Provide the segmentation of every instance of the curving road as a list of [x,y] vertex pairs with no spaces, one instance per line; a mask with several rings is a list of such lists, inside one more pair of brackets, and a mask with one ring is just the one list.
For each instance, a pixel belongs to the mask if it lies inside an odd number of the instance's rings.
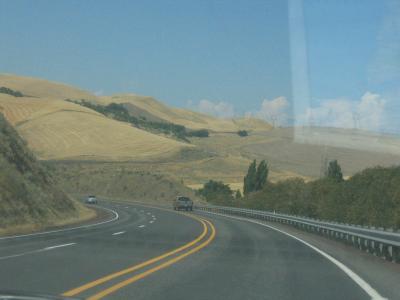
[[253,223],[202,213],[185,214],[163,209],[131,204],[102,203],[101,205],[115,211],[119,217],[114,221],[94,226],[7,239],[0,239],[0,290],[13,290],[92,299],[258,299],[371,299],[370,295],[338,267],[319,253],[299,241],[279,232]]

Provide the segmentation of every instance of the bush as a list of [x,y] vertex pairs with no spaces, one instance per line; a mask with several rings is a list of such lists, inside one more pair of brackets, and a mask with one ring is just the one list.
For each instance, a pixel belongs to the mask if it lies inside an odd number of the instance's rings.
[[229,185],[227,185],[220,181],[209,180],[208,182],[204,184],[203,188],[199,189],[196,193],[206,199],[206,201],[214,203],[214,204],[227,205],[231,204],[234,199],[233,196],[233,192],[230,188]]
[[236,133],[241,137],[244,137],[248,136],[248,132],[245,130],[240,130]]
[[9,88],[5,87],[0,87],[0,93],[6,94],[16,97],[22,97],[24,96],[21,92],[13,90]]

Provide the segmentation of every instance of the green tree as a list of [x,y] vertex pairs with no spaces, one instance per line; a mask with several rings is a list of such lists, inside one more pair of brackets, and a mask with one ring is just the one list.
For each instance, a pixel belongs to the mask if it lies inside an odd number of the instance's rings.
[[258,166],[256,173],[255,186],[255,191],[261,190],[265,185],[267,181],[269,170],[268,165],[265,160],[262,160]]
[[248,169],[247,175],[244,178],[244,194],[246,195],[254,191],[255,191],[257,174],[257,169],[256,160],[254,160],[250,165]]
[[326,173],[326,177],[333,179],[336,181],[340,182],[343,181],[343,174],[340,166],[337,160],[334,160],[329,162],[328,169]]
[[237,190],[235,194],[235,199],[237,199],[238,200],[242,198],[242,194],[241,194],[240,190]]

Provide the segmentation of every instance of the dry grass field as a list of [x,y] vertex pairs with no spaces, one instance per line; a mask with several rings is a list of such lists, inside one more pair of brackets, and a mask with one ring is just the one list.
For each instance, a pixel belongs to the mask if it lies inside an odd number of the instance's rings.
[[132,127],[130,124],[116,121],[100,116],[80,112],[61,111],[24,123],[17,127],[22,136],[27,140],[29,145],[41,159],[73,159],[96,160],[132,160],[145,161],[150,159],[155,160],[167,157],[174,154],[184,147],[190,147],[188,145]]
[[24,123],[52,114],[63,111],[70,112],[80,112],[100,116],[102,115],[94,111],[79,105],[65,101],[45,98],[41,98],[21,97],[17,98],[6,94],[0,94],[0,110],[11,124],[15,126],[18,126]]
[[[136,128],[127,123],[115,121],[85,107],[59,99],[26,97],[15,97],[0,93],[0,110],[11,124],[15,126],[18,131],[27,142],[30,147],[40,159],[118,160],[133,160],[142,161],[163,159],[177,154],[181,149],[193,147],[190,145]],[[22,81],[21,88],[16,85],[14,76],[12,87],[19,91],[33,94],[31,89],[25,91],[26,81]],[[63,90],[59,94],[68,95],[74,94],[66,91],[67,87],[62,86]],[[4,86],[9,81],[0,81],[0,86]],[[43,81],[38,81],[39,86]],[[44,88],[50,85],[46,84]]]

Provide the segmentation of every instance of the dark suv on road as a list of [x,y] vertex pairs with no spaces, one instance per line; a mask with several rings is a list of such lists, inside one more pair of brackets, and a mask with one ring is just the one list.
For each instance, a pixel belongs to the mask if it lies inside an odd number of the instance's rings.
[[174,210],[180,210],[182,209],[188,211],[192,211],[193,209],[193,202],[190,198],[181,196],[178,196],[174,201],[174,202],[173,206]]

